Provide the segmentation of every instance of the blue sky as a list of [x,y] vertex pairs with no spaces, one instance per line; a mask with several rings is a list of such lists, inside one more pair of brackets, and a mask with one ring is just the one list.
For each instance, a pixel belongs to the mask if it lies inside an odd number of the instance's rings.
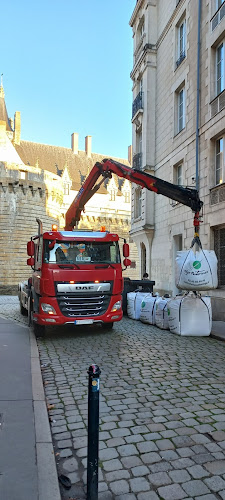
[[79,149],[84,150],[84,139],[86,135],[92,135],[92,151],[109,156],[127,158],[127,151],[132,139],[131,132],[132,84],[131,80],[133,40],[129,21],[137,0],[63,0],[41,0],[35,3],[27,0],[9,0],[1,5],[1,35],[2,47],[0,61],[0,73],[3,73],[3,83],[7,108],[9,117],[13,117],[15,111],[21,111],[21,139],[66,147],[71,147],[71,133],[79,132]]

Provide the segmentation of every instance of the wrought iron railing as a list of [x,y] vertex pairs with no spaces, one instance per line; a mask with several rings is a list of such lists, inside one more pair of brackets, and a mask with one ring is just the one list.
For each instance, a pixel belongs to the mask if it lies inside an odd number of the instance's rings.
[[133,102],[132,107],[132,118],[134,117],[138,110],[143,109],[143,92],[139,92],[139,93]]
[[176,67],[178,67],[184,59],[185,59],[186,55],[185,51],[184,51],[180,53],[180,57],[179,58],[176,62]]
[[225,0],[223,0],[222,4],[221,5],[214,15],[211,20],[211,30],[214,31],[214,30],[218,25],[224,17],[225,15]]
[[141,152],[139,153],[138,153],[133,156],[133,160],[132,167],[138,170],[141,170],[142,168],[142,152]]

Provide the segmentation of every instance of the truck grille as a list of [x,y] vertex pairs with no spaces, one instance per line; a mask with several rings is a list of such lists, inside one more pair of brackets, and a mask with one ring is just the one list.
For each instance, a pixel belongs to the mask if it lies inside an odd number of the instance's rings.
[[60,310],[64,316],[71,317],[89,317],[98,316],[104,314],[107,309],[109,305],[110,299],[110,295],[100,293],[90,294],[85,293],[77,297],[77,295],[72,293],[57,294],[58,303]]

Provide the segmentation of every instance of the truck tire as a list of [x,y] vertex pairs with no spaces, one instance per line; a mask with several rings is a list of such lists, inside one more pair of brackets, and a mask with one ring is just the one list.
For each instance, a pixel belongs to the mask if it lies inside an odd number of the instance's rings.
[[45,327],[44,325],[40,325],[36,323],[33,322],[33,330],[36,337],[43,337],[45,334]]
[[107,322],[103,323],[102,324],[102,328],[106,330],[111,330],[113,328],[113,324],[115,323],[111,322],[105,323]]
[[27,316],[28,314],[28,312],[26,308],[25,309],[21,302],[20,300],[20,311],[23,316]]
[[32,327],[35,335],[37,337],[43,337],[45,333],[45,326],[41,325],[38,324],[33,321],[33,302],[32,295],[30,295],[28,299],[28,326]]

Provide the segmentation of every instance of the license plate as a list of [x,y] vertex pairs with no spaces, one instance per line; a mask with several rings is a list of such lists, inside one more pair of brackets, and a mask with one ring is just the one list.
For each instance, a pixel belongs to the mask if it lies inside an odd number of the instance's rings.
[[93,324],[93,320],[91,319],[85,319],[83,320],[76,320],[75,319],[74,324],[79,325],[89,324]]

